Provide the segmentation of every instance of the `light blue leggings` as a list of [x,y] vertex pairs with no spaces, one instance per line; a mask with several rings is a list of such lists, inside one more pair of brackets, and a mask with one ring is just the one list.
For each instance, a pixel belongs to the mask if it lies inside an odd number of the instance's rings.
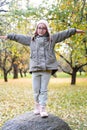
[[32,75],[32,83],[34,94],[34,98],[35,102],[39,103],[40,105],[45,106],[46,105],[48,96],[47,91],[48,91],[47,87],[49,82],[50,76],[51,78],[51,73],[47,72],[33,72]]

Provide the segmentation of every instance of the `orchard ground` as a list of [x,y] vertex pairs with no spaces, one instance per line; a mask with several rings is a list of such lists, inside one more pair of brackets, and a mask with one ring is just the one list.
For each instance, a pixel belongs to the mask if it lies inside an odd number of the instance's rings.
[[[87,130],[87,77],[78,77],[77,80],[76,85],[70,85],[70,77],[64,78],[66,77],[61,78],[57,77],[57,78],[52,77],[50,80],[49,86],[48,89],[48,99],[47,108],[48,112],[58,116],[60,118],[67,122],[72,129],[73,130]],[[4,80],[2,79],[0,79],[0,127],[8,120],[27,111],[32,111],[34,106],[33,96],[32,85],[32,79],[30,78],[21,78],[17,79],[8,79],[8,82],[4,82]]]

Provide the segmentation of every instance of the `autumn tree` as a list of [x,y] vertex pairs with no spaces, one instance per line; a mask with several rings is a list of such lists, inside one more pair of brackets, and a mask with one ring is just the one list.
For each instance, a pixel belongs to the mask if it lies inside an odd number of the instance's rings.
[[9,49],[9,47],[3,47],[5,48],[0,48],[0,68],[2,69],[4,77],[4,81],[7,82],[8,80],[7,76],[8,74],[12,69],[13,64],[15,60],[15,57],[12,57],[12,53]]
[[[6,41],[2,40],[4,41],[0,41],[0,52],[4,52],[2,53],[0,53],[0,58],[1,56],[0,61],[1,65],[0,67],[4,73],[5,81],[7,81],[7,75],[12,69],[13,71],[13,78],[18,78],[18,74],[19,70],[22,70],[25,74],[25,76],[28,69],[29,61],[28,63],[29,59],[27,61],[26,55],[28,58],[27,53],[29,54],[29,48],[27,48],[18,44],[17,43],[12,41],[8,41],[8,40]],[[0,20],[2,27],[1,25],[0,32],[1,30],[0,35],[5,35],[11,33],[24,33],[26,35],[29,33],[29,22],[25,16],[21,15],[23,12],[23,11],[19,11],[21,10],[21,7],[20,10],[19,9],[19,5],[17,3],[13,3],[18,1],[15,0],[11,2],[9,6],[9,11],[8,13],[4,13],[0,15],[1,21]],[[25,55],[25,58],[23,58],[23,55]],[[8,56],[9,58],[11,60],[8,60]],[[16,9],[14,10],[11,9]],[[19,13],[21,12],[21,14]],[[26,31],[27,29],[28,31]],[[24,64],[25,62],[25,66]],[[5,69],[3,69],[4,67]],[[5,72],[3,71],[5,70]],[[3,51],[4,50],[6,51]]]
[[[86,30],[87,20],[87,4],[86,0],[80,1],[75,0],[75,1],[64,0],[62,1],[57,1],[57,2],[55,6],[55,2],[47,13],[48,19],[52,28],[55,28],[51,31],[52,33],[69,28],[79,28],[83,30]],[[76,75],[78,71],[78,70],[87,65],[87,51],[86,53],[87,47],[87,42],[85,39],[85,45],[83,40],[86,36],[87,38],[87,33],[84,35],[76,35],[68,39],[57,45],[56,44],[55,50],[58,55],[59,53],[59,55],[65,62],[70,67],[69,71],[65,70],[63,66],[63,64],[59,66],[62,68],[63,72],[67,73],[71,75],[71,84],[75,84],[76,82]],[[61,49],[59,52],[59,48],[62,47],[63,51],[61,54]],[[65,46],[64,44],[65,42]]]

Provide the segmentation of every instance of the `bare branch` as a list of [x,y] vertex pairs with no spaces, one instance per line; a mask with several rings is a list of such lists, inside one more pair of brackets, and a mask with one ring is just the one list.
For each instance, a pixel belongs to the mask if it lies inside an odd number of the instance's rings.
[[4,6],[10,3],[6,1],[8,0],[5,0],[0,2],[0,7]]
[[61,68],[62,71],[70,75],[71,75],[73,74],[69,72],[64,70],[61,65],[57,65]]
[[6,10],[2,10],[4,9],[0,10],[0,12],[9,12]]
[[83,0],[83,5],[81,9],[81,15],[80,22],[82,22],[84,16],[83,13],[86,2],[86,0]]
[[67,62],[72,69],[71,63],[64,57],[64,56],[60,54],[59,56],[66,61],[66,64]]

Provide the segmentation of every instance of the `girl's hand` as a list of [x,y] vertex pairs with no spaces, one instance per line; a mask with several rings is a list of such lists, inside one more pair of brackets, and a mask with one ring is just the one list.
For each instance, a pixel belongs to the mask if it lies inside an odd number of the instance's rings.
[[85,33],[85,31],[77,29],[76,28],[76,33]]
[[0,39],[5,39],[6,41],[7,37],[8,36],[0,36]]

